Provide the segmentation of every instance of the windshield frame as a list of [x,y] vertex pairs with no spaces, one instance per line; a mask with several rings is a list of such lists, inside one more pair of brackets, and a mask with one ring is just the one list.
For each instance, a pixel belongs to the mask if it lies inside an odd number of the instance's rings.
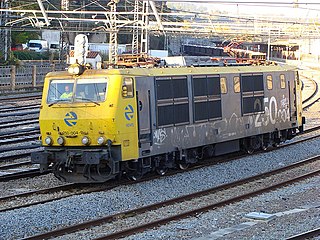
[[[93,103],[97,105],[101,102],[105,102],[107,99],[108,81],[108,77],[101,77],[99,78],[89,78],[67,79],[52,79],[49,81],[47,93],[46,103],[51,106],[54,104],[65,103],[63,104],[78,103]],[[68,84],[71,93],[65,97],[65,89]],[[85,97],[84,93],[89,94],[91,94]],[[85,87],[87,90],[85,93]],[[81,92],[84,95],[80,95]]]

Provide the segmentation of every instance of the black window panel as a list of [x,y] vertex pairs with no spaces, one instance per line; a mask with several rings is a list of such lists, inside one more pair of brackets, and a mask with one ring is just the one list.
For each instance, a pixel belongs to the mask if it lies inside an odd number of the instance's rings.
[[215,118],[221,118],[222,116],[221,104],[221,100],[217,100],[219,101],[208,101],[208,116],[210,119]]
[[243,98],[243,112],[244,114],[251,113],[260,112],[264,110],[264,97],[262,96],[260,97],[249,97]]
[[170,125],[174,123],[174,116],[173,105],[168,105],[166,106],[158,106],[158,126]]
[[256,75],[252,76],[254,84],[254,91],[262,91],[264,90],[263,79],[263,75]]
[[243,98],[243,113],[246,114],[250,113],[254,113],[254,97],[245,97],[247,98]]
[[189,122],[189,104],[187,103],[185,104],[180,104],[174,105],[174,118],[175,124],[184,123]]
[[193,84],[194,96],[206,96],[207,94],[207,81],[206,77],[203,77],[199,78],[193,78]]
[[206,120],[208,119],[208,112],[207,105],[207,101],[205,102],[199,102],[194,104],[194,115],[195,121]]
[[220,78],[218,77],[208,77],[207,82],[207,94],[210,95],[220,95],[221,93],[220,82]]
[[254,78],[253,80],[252,76],[241,76],[241,86],[242,92],[250,92],[254,91]]
[[157,100],[166,99],[172,99],[173,97],[172,88],[172,84],[170,79],[167,79],[163,80],[156,80],[157,98]]
[[174,98],[177,98],[188,97],[188,91],[187,78],[182,78],[180,79],[174,79],[172,80],[173,86]]
[[255,97],[254,100],[254,110],[255,112],[259,112],[264,111],[264,97],[262,96],[260,97]]

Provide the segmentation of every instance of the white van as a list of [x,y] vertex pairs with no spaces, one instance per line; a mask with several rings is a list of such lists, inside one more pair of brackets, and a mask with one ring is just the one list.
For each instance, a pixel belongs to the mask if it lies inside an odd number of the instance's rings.
[[56,52],[60,51],[61,47],[61,45],[57,42],[53,42],[49,44],[49,51],[52,52]]
[[26,45],[28,45],[28,49],[31,51],[39,52],[43,52],[48,51],[49,47],[48,49],[48,42],[45,40],[29,40],[28,44]]

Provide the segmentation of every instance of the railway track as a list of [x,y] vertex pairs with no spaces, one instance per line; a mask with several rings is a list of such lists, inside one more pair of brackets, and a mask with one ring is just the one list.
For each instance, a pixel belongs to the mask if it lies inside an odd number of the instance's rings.
[[[33,177],[42,175],[39,171],[31,170],[29,176],[25,169],[21,169],[21,174],[19,174],[19,166],[20,162],[6,165],[0,167],[0,180],[5,181],[28,177]],[[214,162],[209,159],[206,160],[197,165],[193,166],[186,170],[176,170],[166,174],[167,175],[172,175],[176,174],[180,172],[191,171],[195,169],[211,166],[215,164],[229,161],[233,161],[248,155],[242,153],[237,153],[226,156],[216,157]],[[277,147],[278,148],[282,148],[286,147],[307,141],[318,137],[320,136],[311,136],[311,137],[284,144]],[[3,160],[8,160],[12,158],[19,158],[15,154],[14,156],[0,157],[0,161]],[[142,181],[149,181],[158,177],[159,176],[152,176],[148,177],[144,177]],[[21,165],[31,166],[31,161],[23,161]],[[305,133],[309,133],[320,129],[320,126],[316,128],[310,129]],[[29,157],[30,153],[21,154],[21,158]],[[65,197],[74,195],[74,193],[65,195]],[[272,151],[277,148],[272,148],[266,151]],[[16,174],[12,174],[10,168]],[[52,199],[45,202],[51,201],[57,199]],[[19,193],[15,198],[19,198]],[[84,193],[88,193],[91,191],[89,190]],[[37,202],[33,204],[38,204]],[[127,184],[129,183],[125,182]],[[256,152],[259,153],[261,152]],[[43,191],[45,190],[40,190]]]
[[299,240],[312,239],[312,238],[320,236],[320,228],[316,228],[318,229],[315,229],[302,233],[292,236],[286,239],[287,240]]
[[0,135],[0,144],[3,145],[13,144],[21,142],[32,141],[40,140],[39,139],[39,132],[35,132],[37,133],[31,133],[20,135],[19,137],[15,137],[7,138],[2,139]]
[[[320,160],[320,156],[316,156],[291,165],[244,179],[205,190],[160,202],[134,209],[129,210],[100,218],[37,235],[25,238],[26,239],[43,239],[62,236],[85,229],[88,229],[83,234],[94,232],[96,236],[101,236],[96,239],[115,239],[132,235],[145,230],[163,225],[175,220],[180,220],[204,212],[211,210],[244,200],[267,192],[272,191],[317,175],[320,173],[320,169],[319,164]],[[170,214],[173,207],[179,213]],[[117,226],[132,226],[123,230]]]
[[37,100],[42,98],[42,92],[36,92],[38,93],[31,92],[29,93],[25,93],[25,95],[16,96],[14,95],[5,96],[0,98],[0,101],[5,103],[7,104],[11,102],[21,101],[21,100],[25,101],[32,100]]
[[[68,183],[63,185],[26,192],[12,195],[5,196],[0,198],[0,212],[8,211],[32,206],[40,204],[44,204],[50,202],[76,195],[85,194],[101,191],[106,191],[118,186],[120,184],[112,181],[108,186],[100,185],[76,184],[72,183]],[[134,182],[126,180],[121,183],[121,185],[134,184]],[[42,200],[35,200],[31,197],[39,198],[40,195]],[[54,195],[56,197],[51,197]]]
[[18,106],[10,107],[6,107],[0,108],[0,113],[12,112],[26,110],[30,110],[30,109],[32,110],[36,108],[39,108],[40,106],[40,104],[27,104],[29,105]]
[[[306,97],[302,102],[302,106],[304,111],[313,105],[318,101],[319,101],[320,97],[318,93],[319,93],[319,87],[317,82],[313,79],[306,76],[302,75],[304,78],[311,82],[313,86],[310,92],[311,92],[308,97]],[[306,88],[304,85],[304,89]],[[304,91],[306,91],[305,89]]]
[[29,167],[27,168],[11,168],[0,172],[0,181],[4,182],[12,180],[25,178],[32,177],[40,176],[49,173],[49,171],[43,172],[41,174],[38,167]]
[[15,127],[27,125],[32,124],[37,124],[38,126],[39,122],[38,117],[34,117],[36,118],[28,118],[31,120],[28,120],[24,119],[11,121],[7,123],[1,123],[0,125],[0,129],[5,129]]
[[40,129],[39,126],[34,126],[36,127],[30,127],[17,130],[0,133],[0,140],[9,138],[13,137],[17,137],[24,136],[31,134],[40,133]]
[[35,109],[37,110],[29,110],[25,112],[18,112],[4,113],[0,113],[0,118],[12,117],[23,116],[34,114],[39,114],[39,109]]

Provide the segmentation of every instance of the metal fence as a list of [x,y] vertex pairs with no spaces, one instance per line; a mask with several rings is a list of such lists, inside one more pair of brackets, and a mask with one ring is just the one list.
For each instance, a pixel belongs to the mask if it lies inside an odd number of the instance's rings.
[[63,63],[55,63],[45,62],[29,61],[24,63],[20,66],[6,66],[0,67],[0,90],[15,90],[24,88],[28,88],[39,87],[43,86],[45,75],[50,72],[54,71],[58,71],[65,70],[67,64]]

